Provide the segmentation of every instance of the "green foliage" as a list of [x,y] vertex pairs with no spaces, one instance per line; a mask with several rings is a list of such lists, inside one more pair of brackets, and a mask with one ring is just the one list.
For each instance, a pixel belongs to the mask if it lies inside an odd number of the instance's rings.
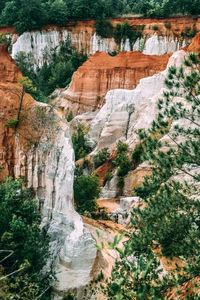
[[176,14],[180,14],[198,15],[200,12],[200,5],[199,7],[200,1],[198,0],[193,0],[195,1],[189,0],[150,0],[152,1],[144,0],[134,0],[136,1],[131,1],[131,9],[133,12],[141,14],[146,17],[154,17],[161,18]]
[[60,0],[54,0],[51,5],[49,3],[49,7],[48,18],[50,24],[62,25],[67,22],[68,18],[68,9],[67,5],[64,1]]
[[[45,264],[49,254],[48,249],[49,238],[44,231],[43,233],[40,227],[41,217],[38,208],[38,204],[33,198],[33,191],[22,187],[23,183],[22,179],[14,180],[11,178],[7,178],[5,183],[1,182],[0,191],[0,259],[3,270],[3,274],[6,276],[13,272],[14,272],[13,276],[8,276],[6,280],[9,287],[9,292],[13,295],[19,295],[19,299],[32,299],[38,296],[45,290],[49,290],[51,277],[49,273],[42,274],[41,271]],[[41,299],[44,299],[48,293],[46,291]]]
[[10,26],[11,25],[15,26],[19,34],[21,34],[25,31],[40,29],[43,25],[50,24],[56,24],[61,26],[69,20],[97,19],[103,19],[113,17],[122,12],[123,8],[123,4],[121,0],[106,0],[108,1],[97,0],[94,5],[93,0],[54,0],[50,1],[44,0],[30,0],[28,6],[26,0],[1,0],[0,5],[0,14],[1,24]]
[[9,39],[6,34],[0,34],[0,44],[9,44]]
[[131,51],[133,47],[133,42],[135,42],[138,38],[142,37],[142,31],[144,27],[135,27],[135,28],[131,26],[130,25],[126,19],[125,23],[120,24],[118,23],[115,28],[114,33],[114,37],[115,41],[119,46],[119,48],[122,41],[125,42],[127,38],[129,40]]
[[5,126],[8,127],[16,127],[19,121],[18,119],[14,118],[10,118],[10,119],[6,121]]
[[84,52],[79,53],[72,48],[70,39],[67,38],[61,45],[59,51],[56,46],[56,48],[49,51],[44,51],[44,58],[50,63],[48,64],[45,62],[43,66],[34,70],[33,65],[33,57],[29,54],[26,55],[24,52],[20,52],[15,58],[15,60],[19,68],[25,76],[29,77],[32,81],[35,89],[30,91],[31,95],[37,100],[43,102],[48,102],[47,97],[57,88],[63,88],[67,86],[70,82],[73,74],[82,63],[87,59],[87,55],[83,53]]
[[158,26],[157,25],[153,25],[152,28],[155,32],[156,31],[158,30]]
[[113,175],[112,171],[108,171],[105,176],[105,182],[110,181],[112,179]]
[[110,51],[107,53],[111,56],[116,56],[118,53],[118,51],[114,50],[115,51]]
[[131,163],[129,158],[127,154],[128,150],[128,145],[124,143],[121,141],[119,141],[117,145],[117,155],[113,163],[117,168],[118,183],[118,187],[121,188],[123,188],[124,184],[124,176],[129,172],[131,167]]
[[76,298],[70,293],[66,296],[64,296],[62,300],[76,300]]
[[138,144],[137,144],[134,149],[132,153],[132,158],[134,162],[136,165],[136,166],[140,164],[142,161],[142,155],[144,151],[144,149],[142,143]]
[[106,0],[108,1],[99,0],[95,1],[91,0],[54,0],[50,1],[46,0],[30,0],[28,6],[26,0],[1,0],[0,5],[0,20],[2,25],[15,26],[19,34],[21,34],[25,31],[40,29],[43,26],[49,24],[56,24],[61,26],[70,20],[83,20],[94,19],[99,20],[97,24],[97,29],[99,36],[110,37],[112,29],[107,19],[113,17],[121,16],[124,14],[140,14],[146,17],[154,17],[161,18],[176,14],[183,14],[198,15],[200,12],[200,0],[118,0]]
[[95,22],[95,26],[97,35],[98,35],[103,38],[108,38],[113,37],[113,33],[114,29],[112,24],[109,20],[103,19],[99,19]]
[[71,110],[67,118],[68,123],[69,122],[73,120],[74,116],[73,117],[73,112]]
[[89,144],[87,139],[87,135],[89,130],[89,127],[85,127],[83,124],[79,123],[74,128],[74,132],[72,135],[72,142],[75,154],[75,160],[77,160],[84,157],[91,152],[92,149]]
[[89,175],[81,175],[77,177],[75,177],[74,184],[74,196],[75,204],[76,208],[79,213],[83,214],[86,212],[96,212],[98,207],[95,200],[99,195],[100,191],[99,186],[99,180],[96,176],[92,177]]
[[184,37],[186,37],[193,38],[197,33],[198,32],[196,26],[191,27],[193,28],[188,27],[187,26],[183,32],[181,32],[181,36]]
[[110,155],[109,150],[108,152],[108,148],[103,148],[103,149],[99,151],[96,155],[93,156],[93,160],[95,168],[95,169],[102,165],[103,164],[109,159]]
[[171,23],[169,22],[165,22],[167,23],[164,23],[165,28],[167,29],[171,29]]
[[[200,213],[199,188],[200,177],[199,173],[200,159],[200,112],[199,108],[200,78],[200,62],[198,56],[191,53],[183,65],[190,68],[185,71],[183,67],[177,68],[173,66],[169,69],[168,77],[165,82],[168,89],[164,93],[163,98],[158,103],[159,113],[150,130],[140,132],[140,137],[144,146],[143,158],[149,161],[151,168],[151,175],[146,176],[142,186],[134,190],[135,194],[141,198],[141,205],[133,209],[131,223],[133,229],[130,238],[126,243],[125,250],[121,252],[121,258],[113,270],[111,278],[104,292],[111,299],[129,299],[133,297],[137,299],[163,299],[167,292],[172,286],[176,287],[178,296],[180,286],[185,282],[192,281],[199,273],[200,261],[199,256],[200,246],[199,242],[200,230],[199,217]],[[159,261],[160,256],[171,258],[178,257],[186,264],[181,272],[178,266],[166,275],[158,276],[162,270]],[[160,140],[155,138],[157,131],[167,134],[169,142]],[[192,299],[199,299],[199,293],[194,287]],[[190,300],[191,294],[191,288],[184,292]]]

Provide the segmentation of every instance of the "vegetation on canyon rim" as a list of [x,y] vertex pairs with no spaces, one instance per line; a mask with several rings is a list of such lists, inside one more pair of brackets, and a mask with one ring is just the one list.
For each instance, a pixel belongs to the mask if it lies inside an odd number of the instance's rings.
[[131,27],[127,20],[123,23],[122,24],[118,23],[114,28],[112,24],[109,20],[108,20],[100,18],[95,23],[96,33],[100,36],[104,38],[110,37],[114,37],[116,44],[119,46],[119,50],[122,40],[125,44],[125,42],[128,38],[129,42],[131,51],[133,47],[133,44],[137,39],[142,37],[142,32],[144,28],[145,27],[140,25]]
[[21,178],[14,180],[8,177],[5,182],[0,182],[0,267],[0,299],[22,299],[26,300],[31,299],[49,299],[50,295],[52,275],[51,272],[42,272],[42,268],[44,267],[49,256],[48,246],[49,242],[48,235],[40,228],[41,216],[38,208],[38,204],[34,198],[33,189],[23,188],[24,180]]
[[27,0],[1,0],[0,7],[0,21],[2,25],[14,25],[20,35],[25,31],[28,31],[38,29],[47,24],[51,24],[62,25],[71,20],[95,19],[102,18],[118,17],[124,14],[139,14],[146,17],[156,17],[161,18],[176,14],[185,14],[198,15],[200,12],[200,0],[120,0],[95,0],[95,4],[93,0],[75,0],[77,1],[69,0],[31,0],[27,6]]
[[[171,67],[167,78],[165,82],[168,89],[164,93],[164,98],[158,102],[159,113],[151,128],[148,132],[141,130],[139,134],[145,150],[142,155],[142,159],[150,162],[152,174],[146,177],[142,186],[134,190],[134,194],[142,198],[140,205],[132,211],[130,239],[125,244],[125,250],[120,252],[121,258],[112,271],[112,275],[103,291],[109,299],[164,299],[171,289],[176,286],[175,295],[179,297],[182,284],[190,281],[190,287],[184,291],[184,296],[188,299],[199,299],[199,288],[194,279],[199,275],[200,261],[199,253],[200,249],[199,237],[200,233],[200,226],[199,217],[200,213],[199,190],[200,175],[199,177],[200,121],[199,97],[200,89],[200,62],[198,56],[191,54],[185,61],[185,67],[191,69],[189,73],[182,67],[178,69]],[[165,257],[169,260],[175,258],[179,258],[182,264],[178,266],[178,261],[175,269],[164,274],[160,263],[160,257]],[[168,140],[162,142],[156,136],[157,131],[161,134],[166,136]]]
[[68,37],[66,40],[62,42],[60,48],[57,47],[48,51],[47,48],[44,54],[44,59],[46,60],[42,67],[37,66],[34,70],[34,63],[33,58],[30,54],[26,54],[23,52],[19,52],[15,58],[17,65],[24,75],[28,77],[32,81],[34,89],[29,91],[32,96],[36,100],[43,102],[48,102],[47,97],[57,88],[63,88],[67,86],[70,82],[73,74],[83,62],[87,60],[87,55],[81,52],[76,51],[71,45],[71,41]]

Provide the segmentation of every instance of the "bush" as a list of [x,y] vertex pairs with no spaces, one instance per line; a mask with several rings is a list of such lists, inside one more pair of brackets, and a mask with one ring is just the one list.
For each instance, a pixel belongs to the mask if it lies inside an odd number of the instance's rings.
[[127,144],[122,142],[123,141],[119,141],[117,145],[117,152],[118,154],[121,153],[129,151],[128,150],[128,145]]
[[99,196],[100,192],[99,184],[99,180],[96,176],[92,177],[89,175],[82,175],[78,177],[75,177],[74,184],[74,196],[75,204],[76,208],[79,213],[83,214],[86,212],[96,212],[98,207],[96,202],[95,199]]
[[112,171],[108,171],[105,175],[105,184],[108,180],[109,181],[113,178],[113,174]]
[[30,93],[37,101],[47,102],[48,98],[47,97],[57,88],[63,88],[67,86],[70,82],[73,74],[82,63],[87,59],[87,55],[82,52],[79,53],[73,49],[71,45],[71,41],[68,37],[66,40],[61,43],[59,51],[57,47],[48,51],[47,49],[43,55],[46,61],[47,59],[49,63],[45,62],[42,67],[37,67],[37,71],[36,73],[33,67],[33,57],[29,54],[25,54],[24,52],[20,52],[15,58],[17,65],[24,75],[30,78],[33,82],[33,86],[37,88],[37,90]]
[[0,44],[9,44],[9,39],[6,34],[0,34]]
[[99,154],[94,155],[93,160],[95,168],[95,169],[102,165],[104,163],[109,159],[110,155],[110,152],[109,154],[108,148],[104,148],[97,153]]
[[95,26],[97,35],[98,35],[103,38],[109,38],[113,37],[113,31],[114,29],[112,23],[108,20],[102,19],[100,19],[95,22]]
[[114,37],[116,44],[120,45],[122,41],[125,42],[127,38],[129,41],[131,50],[132,50],[133,44],[138,38],[142,37],[142,31],[144,27],[143,26],[137,27],[139,26],[135,27],[135,28],[130,25],[126,19],[125,23],[121,24],[118,23],[115,28],[114,33]]
[[118,167],[117,171],[118,181],[118,187],[121,188],[124,186],[124,178],[130,170],[131,166],[131,162],[127,154],[128,149],[128,145],[127,144],[122,142],[123,141],[119,141],[117,145],[117,155],[114,161],[113,162],[114,165]]
[[20,121],[15,118],[11,118],[8,120],[7,121],[5,124],[6,127],[16,127],[18,124],[19,122]]
[[67,118],[68,123],[69,122],[73,120],[74,116],[73,117],[73,112],[71,110]]
[[132,153],[132,158],[135,164],[138,165],[142,162],[142,157],[141,157],[144,151],[143,145],[140,143],[141,144],[137,144],[134,149]]
[[192,38],[197,34],[197,30],[195,26],[193,28],[187,27],[185,28],[184,32],[181,32],[181,35],[184,37]]
[[171,29],[171,23],[169,22],[165,22],[167,23],[164,23],[165,28],[167,29]]
[[91,152],[92,149],[88,143],[86,136],[87,136],[89,129],[89,127],[85,127],[84,125],[79,123],[78,125],[74,127],[75,131],[72,135],[72,142],[75,153],[75,160],[77,160],[81,158],[84,158],[87,154]]
[[153,25],[152,28],[155,32],[156,31],[158,30],[158,26],[157,25]]
[[[45,290],[47,286],[50,286],[51,275],[48,271],[45,275],[40,272],[45,265],[49,254],[48,247],[49,239],[46,233],[40,228],[41,216],[38,208],[38,204],[34,199],[34,194],[32,189],[23,188],[24,181],[20,178],[16,180],[8,177],[5,182],[0,184],[0,247],[1,251],[0,255],[0,259],[4,274],[9,274],[21,268],[22,268],[21,272],[16,272],[16,274],[7,278],[9,281],[9,291],[15,295],[14,297],[5,297],[1,299],[15,299],[16,294],[21,299],[36,299]],[[46,296],[50,297],[46,292],[41,299],[45,299]],[[10,253],[13,253],[5,259],[4,258]]]

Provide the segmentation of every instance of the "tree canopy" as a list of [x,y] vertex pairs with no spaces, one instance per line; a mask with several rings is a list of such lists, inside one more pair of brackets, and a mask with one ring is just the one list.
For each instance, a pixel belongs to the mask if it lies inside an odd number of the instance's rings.
[[0,23],[3,25],[14,25],[16,28],[19,34],[21,34],[25,31],[39,29],[44,25],[49,24],[64,25],[67,21],[72,20],[99,19],[104,18],[119,17],[125,14],[139,14],[146,17],[156,17],[161,18],[176,14],[181,14],[198,15],[200,12],[200,0],[120,0],[96,0],[98,1],[89,0],[30,0],[28,6],[26,0],[1,0],[0,7]]
[[49,294],[50,288],[51,274],[48,273],[44,274],[41,272],[49,256],[48,247],[49,238],[45,232],[41,230],[40,226],[41,218],[37,203],[34,199],[33,189],[23,188],[23,180],[21,179],[14,180],[11,178],[7,178],[5,182],[0,182],[0,287],[2,299],[22,299],[26,300],[30,299],[34,299],[44,292],[43,296],[39,299],[50,299],[45,297]]
[[[141,200],[139,206],[132,211],[130,238],[126,243],[124,251],[120,251],[121,257],[113,270],[112,275],[105,292],[109,299],[146,299],[163,299],[172,286],[176,286],[178,296],[181,284],[193,280],[199,273],[200,261],[199,257],[200,245],[200,224],[199,220],[200,210],[199,192],[200,174],[200,111],[199,107],[200,81],[200,62],[198,56],[191,53],[182,67],[178,69],[173,66],[169,69],[168,77],[165,82],[167,87],[163,98],[158,103],[159,113],[150,130],[146,132],[142,130],[139,133],[143,148],[142,160],[148,160],[151,166],[151,175],[146,176],[142,186],[134,190],[134,195],[139,196]],[[169,262],[175,258],[182,262],[182,266],[175,266],[172,271],[164,272],[160,263],[161,257],[165,257]],[[199,299],[199,292],[194,283],[193,288],[184,292],[188,299]],[[161,141],[159,137],[164,137]]]

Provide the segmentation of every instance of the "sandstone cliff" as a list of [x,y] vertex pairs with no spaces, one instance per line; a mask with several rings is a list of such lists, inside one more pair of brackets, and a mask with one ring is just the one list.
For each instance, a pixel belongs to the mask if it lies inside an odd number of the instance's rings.
[[10,175],[16,177],[20,175],[24,176],[27,181],[28,186],[33,187],[42,213],[42,226],[46,226],[51,237],[50,248],[52,255],[47,266],[48,269],[53,262],[54,269],[58,279],[55,287],[55,291],[61,294],[70,288],[75,288],[79,289],[89,283],[90,279],[90,275],[96,255],[95,241],[86,227],[85,227],[81,218],[75,211],[73,205],[74,152],[72,147],[70,131],[68,124],[54,108],[46,104],[35,102],[31,96],[27,94],[24,97],[21,115],[19,124],[17,128],[6,127],[4,123],[11,118],[16,118],[19,105],[19,100],[16,94],[17,80],[21,75],[15,63],[8,54],[6,45],[0,45],[0,159],[0,164],[3,169],[1,176]]
[[17,81],[18,77],[22,76],[15,63],[12,59],[8,54],[6,45],[0,44],[0,166],[4,169],[0,173],[1,178],[6,175],[11,174],[9,175],[14,175],[15,156],[15,132],[13,128],[9,128],[5,127],[5,124],[8,119],[13,118],[17,116],[18,106],[18,100],[16,95],[12,93],[13,88],[17,85]]
[[159,56],[153,55],[152,56],[143,54],[138,51],[134,52],[121,52],[117,55],[113,57],[104,52],[97,52],[93,55],[74,73],[71,84],[67,90],[62,93],[61,98],[63,98],[63,106],[71,105],[65,102],[68,100],[76,103],[74,105],[86,106],[85,110],[92,109],[96,109],[102,106],[106,94],[109,90],[116,89],[134,89],[138,84],[140,79],[146,77],[151,76],[165,69],[170,55],[167,54]]
[[[103,51],[107,52],[119,49],[113,38],[102,38],[97,35],[95,29],[95,23],[94,19],[89,21],[80,21],[67,23],[65,27],[51,26],[46,26],[40,31],[26,32],[19,37],[15,32],[13,28],[7,28],[7,31],[11,32],[13,44],[12,51],[12,57],[15,57],[18,52],[22,51],[26,53],[32,53],[35,63],[41,66],[44,61],[43,54],[44,50],[59,46],[61,41],[69,37],[71,38],[72,44],[79,51],[83,50],[88,54],[93,54],[97,51]],[[137,40],[132,46],[134,51],[141,50],[144,54],[155,55],[160,55],[176,51],[183,47],[191,41],[192,33],[193,29],[200,30],[200,25],[199,18],[195,19],[192,17],[182,17],[178,18],[157,19],[141,18],[130,18],[110,19],[114,26],[118,23],[122,23],[127,19],[131,26],[144,25],[143,36],[142,38]],[[124,51],[131,51],[129,40],[126,40],[120,44],[120,49]],[[170,24],[170,28],[165,28],[169,26],[165,24]],[[5,32],[6,28],[0,30]]]

